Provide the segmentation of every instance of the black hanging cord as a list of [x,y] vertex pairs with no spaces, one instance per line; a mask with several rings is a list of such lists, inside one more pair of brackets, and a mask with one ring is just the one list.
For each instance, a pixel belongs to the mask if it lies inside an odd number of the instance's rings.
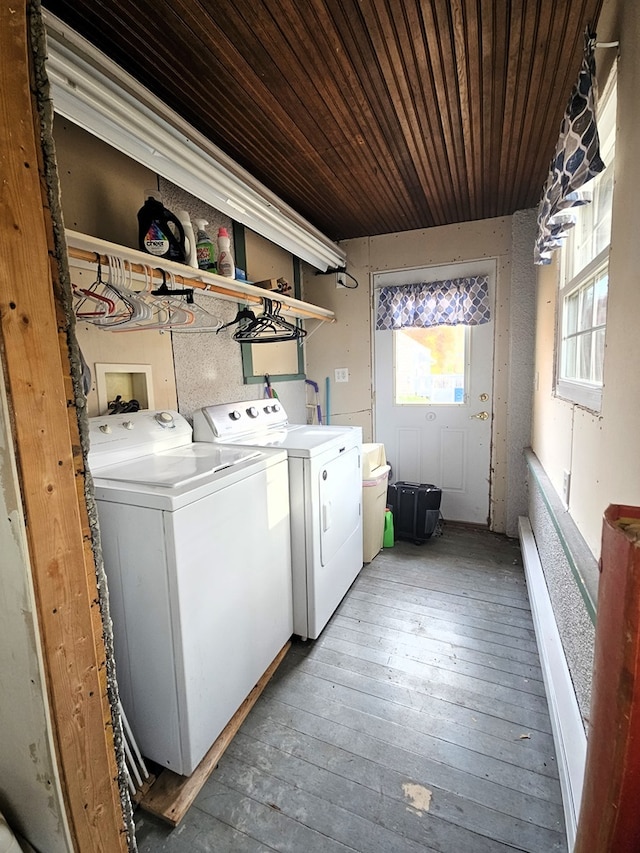
[[351,279],[354,283],[352,286],[345,283],[340,286],[346,289],[358,289],[359,284],[356,278],[346,271],[346,267],[333,267],[328,269],[325,271],[316,271],[315,274],[317,276],[341,274]]

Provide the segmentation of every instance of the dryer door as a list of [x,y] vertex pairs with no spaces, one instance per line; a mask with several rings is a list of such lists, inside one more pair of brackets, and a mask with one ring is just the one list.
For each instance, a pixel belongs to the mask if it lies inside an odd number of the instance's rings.
[[322,566],[329,564],[347,540],[360,528],[362,480],[359,461],[360,453],[358,447],[352,447],[327,462],[318,469],[318,476],[320,503],[320,553]]

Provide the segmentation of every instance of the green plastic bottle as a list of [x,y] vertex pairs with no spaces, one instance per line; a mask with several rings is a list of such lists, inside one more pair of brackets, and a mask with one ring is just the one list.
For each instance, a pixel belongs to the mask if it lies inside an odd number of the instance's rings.
[[394,546],[394,528],[393,515],[391,510],[387,508],[385,511],[384,521],[383,544],[383,548],[389,548]]
[[197,219],[196,224],[197,231],[196,244],[197,260],[199,269],[211,272],[216,272],[216,258],[215,245],[208,234],[205,229],[208,223],[205,219]]

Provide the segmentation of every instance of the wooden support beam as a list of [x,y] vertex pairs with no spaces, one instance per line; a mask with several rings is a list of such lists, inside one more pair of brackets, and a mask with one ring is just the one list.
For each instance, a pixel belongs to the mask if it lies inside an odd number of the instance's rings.
[[33,96],[35,88],[29,29],[31,3],[1,3],[0,8],[0,78],[2,82],[0,121],[0,153],[3,179],[0,202],[0,338],[26,522],[26,532],[34,582],[53,734],[70,830],[76,850],[82,853],[114,853],[128,850],[119,792],[110,707],[106,695],[105,655],[87,508],[84,499],[84,461],[81,448],[69,353],[69,319],[64,309],[46,181],[55,181],[55,170],[46,177],[39,115]]

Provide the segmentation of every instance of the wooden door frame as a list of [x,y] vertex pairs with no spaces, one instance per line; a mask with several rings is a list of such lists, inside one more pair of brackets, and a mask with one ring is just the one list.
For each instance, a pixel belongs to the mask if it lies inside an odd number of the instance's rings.
[[43,128],[35,92],[47,83],[32,46],[32,29],[41,38],[42,19],[38,1],[0,5],[0,78],[3,82],[0,139],[4,186],[0,201],[0,342],[37,607],[41,647],[58,768],[72,840],[77,852],[112,853],[129,849],[121,803],[111,710],[107,694],[107,668],[91,526],[85,495],[85,459],[80,438],[77,384],[79,369],[71,343],[74,339],[69,293],[60,276],[66,260],[60,220],[52,213],[58,193],[56,168],[44,168],[51,159],[51,139]]

